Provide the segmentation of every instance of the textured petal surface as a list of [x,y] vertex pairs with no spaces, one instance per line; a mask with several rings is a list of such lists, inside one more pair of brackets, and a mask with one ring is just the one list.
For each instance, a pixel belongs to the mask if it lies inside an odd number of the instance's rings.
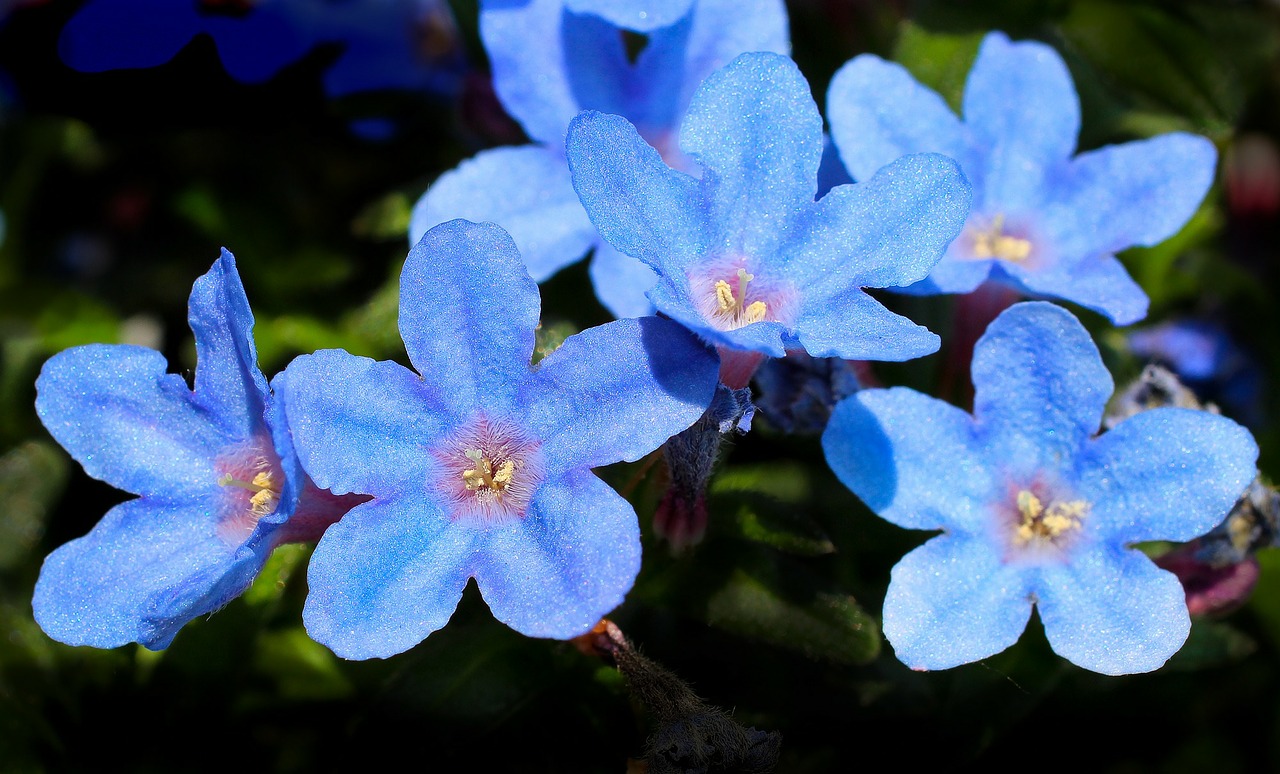
[[806,228],[785,248],[786,276],[795,286],[804,288],[806,311],[815,314],[830,296],[842,294],[855,287],[906,286],[926,276],[964,225],[969,212],[970,190],[954,160],[934,154],[917,154],[896,160],[865,183],[834,188],[816,204],[812,215],[804,219]]
[[[237,566],[237,546],[227,544],[217,536],[217,492],[210,492],[206,499],[175,504],[138,499],[115,506],[86,536],[62,545],[46,559],[36,585],[33,606],[36,619],[47,634],[63,643],[109,648],[137,641],[153,649],[166,648],[182,624],[219,608],[246,587],[266,557],[247,557],[247,567]],[[234,582],[228,586],[220,583],[229,576]]]
[[194,397],[180,375],[166,373],[167,362],[158,351],[127,345],[89,345],[63,351],[46,362],[37,381],[36,411],[51,434],[93,477],[130,492],[161,497],[182,496],[214,486],[218,477],[213,460],[220,449],[232,441],[209,413],[195,405]]
[[621,117],[586,111],[571,122],[566,148],[574,186],[589,216],[603,238],[623,253],[639,259],[662,274],[677,273],[706,251],[707,244],[705,218],[696,179],[667,167],[658,153],[642,139],[631,124]]
[[482,594],[497,619],[526,635],[566,639],[583,633],[622,602],[639,572],[641,551],[637,518],[630,504],[588,471],[580,470],[544,484],[535,496],[527,517],[505,528],[492,529],[475,576]]
[[571,468],[600,466],[623,460],[634,461],[656,449],[670,437],[696,422],[710,403],[718,378],[719,358],[681,325],[663,319],[649,317],[618,321],[574,335],[540,363],[532,378],[522,386],[519,403],[526,407],[526,426],[541,439],[549,476],[554,477]]
[[896,525],[912,529],[943,529],[971,534],[981,533],[989,516],[988,504],[996,488],[973,436],[972,417],[948,403],[906,388],[863,390],[838,403],[821,438],[827,461],[836,475],[876,513]]
[[748,52],[771,52],[783,55],[790,54],[790,38],[786,5],[782,0],[698,0],[694,5],[682,69],[684,74],[680,86],[679,111],[673,114],[673,124],[679,121],[697,89],[708,75],[725,66],[740,54]]
[[955,159],[967,168],[973,162],[962,123],[938,94],[918,83],[901,65],[865,53],[846,63],[833,78],[828,92],[827,113],[832,136],[844,165],[856,181],[867,180],[882,167],[900,157],[912,153],[940,153]]
[[401,274],[399,327],[409,357],[428,389],[462,413],[482,406],[496,414],[506,413],[515,385],[528,375],[541,308],[537,285],[532,281],[510,236],[496,225],[457,220],[434,227],[411,249]]
[[769,255],[801,209],[810,206],[817,192],[817,173],[823,149],[822,121],[803,75],[789,58],[765,52],[742,55],[707,78],[692,100],[681,131],[681,148],[705,168],[704,183],[712,199],[717,225],[726,242],[715,247],[748,255]]
[[433,391],[417,375],[397,363],[375,361],[338,350],[323,350],[293,359],[286,370],[286,412],[299,459],[318,486],[342,494],[353,492],[387,496],[424,479],[430,461],[427,445],[446,428],[448,397]]
[[1088,438],[1098,430],[1103,410],[1115,387],[1090,337],[1078,320],[1063,308],[1044,302],[1018,303],[1001,313],[977,342],[971,369],[975,390],[974,404],[979,436],[986,441],[990,461],[1008,466],[1007,472],[1017,479],[1039,471],[1062,472]]
[[1029,295],[1058,298],[1073,302],[1104,315],[1117,325],[1127,325],[1145,318],[1149,305],[1149,300],[1145,293],[1130,276],[1118,259],[1110,255],[1097,255],[1078,262],[1071,266],[1051,271],[1022,271],[1016,266],[1002,265],[1001,272],[1013,278]]
[[1115,544],[1153,540],[1188,541],[1205,533],[1221,522],[1255,476],[1258,448],[1247,430],[1225,417],[1188,409],[1160,408],[1133,415],[1092,442],[1081,456],[1079,494],[1094,505],[1090,516],[1098,522],[1097,530]]
[[209,272],[196,280],[190,296],[188,319],[194,334],[197,357],[197,365],[194,382],[197,403],[208,408],[229,435],[246,439],[262,429],[268,383],[258,367],[253,332],[254,319],[232,254],[225,249]]
[[598,238],[573,188],[567,164],[561,154],[539,146],[525,146],[484,151],[441,176],[415,204],[410,229],[410,242],[415,245],[429,228],[456,218],[498,224],[511,235],[534,282],[541,282],[565,266],[581,258]]
[[598,242],[589,267],[589,273],[598,301],[617,318],[643,317],[654,313],[654,307],[647,297],[647,291],[657,283],[658,277],[650,268],[640,261],[622,253],[606,242]]
[[575,13],[594,14],[604,18],[617,27],[640,32],[648,32],[672,24],[689,12],[693,0],[565,0],[564,6]]
[[302,616],[309,635],[346,659],[385,658],[407,650],[447,623],[462,596],[483,533],[450,524],[424,490],[404,492],[394,501],[374,501],[354,508],[326,531],[311,558],[308,570],[309,592]]
[[884,604],[883,629],[899,660],[914,670],[944,669],[986,658],[1012,646],[1026,628],[1032,606],[1024,578],[1016,568],[1001,563],[988,544],[979,540],[945,535],[933,539],[906,555],[893,569]]
[[[575,26],[573,18],[568,20],[561,0],[486,0],[479,15],[479,28],[493,76],[493,85],[505,109],[520,123],[531,138],[555,149],[562,145],[566,126],[581,109],[595,106],[584,104],[575,93],[565,62],[568,48],[590,51],[621,48],[621,40],[616,29],[606,37],[611,28],[600,19],[592,19],[588,24]],[[529,45],[529,41],[538,41],[538,45]]]
[[1065,261],[1101,254],[1111,254],[1135,245],[1150,246],[1163,241],[1177,232],[1194,214],[1213,182],[1217,156],[1215,146],[1206,138],[1183,133],[1170,133],[1142,141],[1110,146],[1077,156],[1053,184],[1044,217],[1057,251]]
[[1038,204],[1047,174],[1069,159],[1075,149],[1080,123],[1079,103],[1071,77],[1061,57],[1049,46],[1035,42],[1012,42],[1002,33],[987,34],[969,75],[964,94],[964,119],[975,146],[987,150],[981,185],[982,197],[975,197],[975,210],[1022,212]]
[[1182,586],[1174,575],[1158,568],[1145,556],[1133,550],[1115,549],[1078,556],[1069,564],[1044,568],[1035,590],[1046,635],[1054,651],[1081,667],[1106,674],[1126,674],[1152,671],[1163,665],[1184,643],[1191,627]]
[[806,297],[804,310],[796,326],[796,334],[805,351],[815,357],[837,357],[860,360],[905,361],[933,353],[940,348],[940,338],[925,328],[889,310],[859,289],[853,288],[840,294],[826,296],[819,305]]

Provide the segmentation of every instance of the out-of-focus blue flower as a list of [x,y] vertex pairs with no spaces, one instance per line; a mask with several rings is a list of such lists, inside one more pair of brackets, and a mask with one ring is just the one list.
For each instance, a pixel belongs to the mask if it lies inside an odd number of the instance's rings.
[[[595,249],[590,271],[599,301],[618,317],[643,316],[653,311],[644,294],[657,280],[645,265],[612,249],[598,234],[584,211],[571,182],[564,149],[565,133],[572,118],[585,108],[625,116],[637,126],[641,136],[678,169],[690,165],[677,146],[676,131],[697,85],[708,75],[744,51],[789,51],[786,13],[782,0],[698,0],[692,12],[672,25],[650,31],[645,47],[631,60],[620,28],[599,17],[575,13],[575,6],[558,0],[485,0],[480,15],[480,27],[500,100],[536,144],[485,150],[439,178],[415,205],[410,230],[411,244],[433,225],[455,218],[494,222],[511,232],[533,278],[540,282]],[[640,7],[636,2],[600,2],[581,2],[582,10],[602,11],[605,6]],[[652,9],[680,4],[652,3]]]
[[640,567],[639,529],[633,507],[591,472],[591,467],[640,458],[698,419],[709,404],[716,384],[716,356],[678,325],[655,317],[620,321],[578,333],[531,368],[540,297],[511,239],[501,228],[458,220],[435,227],[411,250],[401,277],[400,330],[415,372],[393,362],[377,362],[333,349],[299,357],[286,370],[289,419],[303,464],[316,481],[336,491],[373,495],[327,532],[311,558],[304,621],[311,636],[346,658],[385,657],[406,650],[446,623],[471,577],[498,620],[529,636],[567,638],[582,634],[622,601]]
[[884,604],[884,631],[901,661],[915,669],[942,669],[984,658],[1013,645],[1036,605],[1052,649],[1077,665],[1106,674],[1145,672],[1160,667],[1184,643],[1190,624],[1183,589],[1176,578],[1127,545],[1150,540],[1189,541],[1218,525],[1254,477],[1257,448],[1248,432],[1227,418],[1189,409],[1159,408],[1137,414],[1095,437],[1114,384],[1081,323],[1064,309],[1044,302],[1019,303],[998,316],[975,347],[972,371],[976,392],[974,414],[905,388],[862,390],[838,405],[822,440],[828,461],[839,478],[883,518],[905,528],[944,531],[904,557],[894,568]]
[[198,362],[193,393],[179,374],[166,373],[166,360],[154,350],[128,345],[90,345],[63,351],[46,362],[37,382],[36,411],[51,434],[94,477],[139,496],[113,508],[88,534],[59,548],[46,559],[36,585],[33,604],[36,619],[50,637],[69,644],[114,647],[133,641],[152,649],[166,648],[184,623],[218,609],[247,589],[274,547],[285,541],[314,539],[353,502],[317,491],[299,467],[278,401],[258,367],[252,334],[253,318],[231,254],[224,250],[210,272],[195,282],[190,299],[189,320],[195,335]]
[[264,82],[320,44],[341,43],[344,50],[324,74],[324,89],[332,98],[377,89],[419,90],[450,95],[458,89],[464,61],[448,5],[440,0],[349,0],[345,2],[317,2],[313,0],[262,0],[258,2],[199,0],[91,0],[66,24],[58,44],[63,61],[74,69],[90,72],[158,66],[170,60],[197,35],[207,34],[214,40],[223,66],[231,77],[247,84]]
[[570,11],[577,14],[592,14],[603,18],[616,27],[639,32],[649,32],[672,24],[688,13],[694,4],[694,0],[565,0],[564,5]]
[[1127,339],[1131,352],[1136,356],[1168,367],[1201,399],[1220,404],[1227,413],[1248,426],[1256,427],[1262,424],[1262,401],[1264,376],[1257,362],[1234,341],[1226,329],[1212,321],[1188,318],[1173,320],[1129,332]]
[[1079,102],[1067,68],[1054,49],[1036,42],[1013,43],[1001,32],[987,35],[966,81],[962,119],[954,115],[940,96],[916,82],[903,67],[866,54],[855,58],[836,72],[826,103],[832,134],[845,165],[855,179],[863,180],[904,153],[937,152],[956,158],[973,187],[973,208],[964,232],[925,281],[908,290],[917,293],[968,293],[987,280],[1004,283],[1030,296],[1065,299],[1102,313],[1119,325],[1143,319],[1149,300],[1114,255],[1133,245],[1155,245],[1177,232],[1194,213],[1213,180],[1217,151],[1207,138],[1176,132],[1137,142],[1109,146],[1074,156],[1080,121]]
[[[700,179],[670,168],[630,122],[621,117],[589,110],[571,123],[566,147],[574,185],[597,230],[617,249],[646,263],[661,279],[647,294],[655,307],[721,349],[723,358],[735,352],[782,357],[786,350],[803,349],[813,356],[904,361],[937,350],[939,337],[886,309],[862,288],[906,285],[925,277],[963,225],[969,203],[969,190],[953,160],[932,153],[898,159],[864,184],[837,186],[816,202],[817,176],[823,148],[822,122],[804,77],[789,58],[765,52],[744,55],[708,78],[692,100],[681,130],[681,148],[703,168]],[[745,380],[725,380],[730,387],[744,386]]]

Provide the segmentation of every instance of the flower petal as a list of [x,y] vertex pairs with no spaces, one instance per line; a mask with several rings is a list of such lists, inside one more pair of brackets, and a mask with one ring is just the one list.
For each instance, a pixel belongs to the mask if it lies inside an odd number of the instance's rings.
[[474,576],[482,594],[497,619],[528,636],[566,639],[582,634],[621,603],[639,571],[641,551],[637,518],[630,504],[587,470],[578,470],[543,485],[536,494],[526,517],[508,528],[492,530]]
[[975,389],[974,410],[979,436],[985,440],[989,459],[1008,466],[1006,472],[1016,479],[1043,472],[1064,472],[1086,440],[1098,430],[1103,410],[1115,386],[1086,330],[1073,315],[1060,307],[1044,302],[1017,303],[1000,314],[975,345],[971,371]]
[[835,187],[817,203],[805,230],[785,249],[787,277],[795,286],[805,288],[805,306],[821,307],[829,296],[843,294],[852,288],[905,286],[926,277],[961,230],[969,213],[970,190],[954,160],[935,154],[916,154],[895,160],[865,183]]
[[1200,411],[1167,407],[1145,411],[1126,419],[1088,444],[1080,459],[1079,495],[1092,503],[1091,518],[1099,521],[1097,532],[1116,544],[1154,540],[1188,541],[1209,531],[1222,521],[1256,475],[1257,447],[1249,431],[1227,418]]
[[253,336],[254,319],[232,254],[224,248],[210,271],[195,281],[189,300],[189,322],[194,334],[197,357],[195,392],[197,402],[210,409],[211,416],[233,437],[248,438],[261,430],[268,387],[266,379],[258,367],[256,348]]
[[425,491],[425,483],[421,491],[403,491],[401,497],[388,501],[377,500],[355,507],[326,531],[311,558],[308,570],[308,594],[302,617],[309,635],[345,659],[385,658],[409,649],[446,624],[458,604],[472,569],[483,533],[451,524]]
[[36,411],[51,434],[92,476],[126,491],[163,498],[203,491],[216,486],[215,456],[222,448],[238,439],[229,436],[196,401],[180,375],[166,373],[166,359],[157,351],[129,345],[89,345],[66,350],[47,360],[37,381]]
[[650,268],[640,261],[624,254],[606,242],[598,242],[589,266],[589,273],[598,301],[617,318],[640,317],[654,314],[654,308],[645,293],[657,283],[658,278]]
[[790,225],[798,208],[814,201],[823,146],[822,120],[803,76],[790,58],[760,51],[743,55],[706,78],[691,102],[681,130],[681,147],[707,170],[702,181],[713,199],[717,224],[731,242],[717,247],[747,255],[769,255]]
[[1016,567],[1002,563],[985,541],[958,536],[944,535],[932,539],[905,556],[893,569],[884,604],[883,629],[899,660],[916,671],[945,669],[989,657],[1013,645],[1027,626],[1032,606],[1025,578]]
[[64,544],[47,557],[36,585],[33,604],[36,620],[48,635],[62,643],[110,648],[137,641],[153,650],[167,647],[183,624],[214,611],[247,588],[270,552],[241,552],[218,537],[216,511],[206,500],[171,503],[137,498],[114,507],[86,536]]
[[430,463],[427,445],[446,428],[448,399],[400,364],[357,357],[340,350],[323,350],[294,358],[285,371],[281,394],[299,460],[318,486],[340,495],[353,492],[385,497],[423,480]]
[[[617,99],[608,95],[607,85],[618,83],[627,63],[620,31],[600,18],[567,14],[561,0],[492,0],[483,4],[479,17],[480,32],[493,76],[494,87],[506,109],[535,141],[548,145],[553,151],[562,147],[566,126],[582,108],[618,111]],[[577,72],[570,64],[570,57],[591,58],[592,68]]]
[[832,135],[844,164],[854,179],[860,181],[870,179],[880,168],[902,156],[913,153],[940,153],[959,161],[963,168],[974,164],[962,123],[938,94],[920,84],[899,64],[885,61],[873,55],[863,54],[849,61],[834,75],[828,92],[827,113]]
[[598,15],[617,27],[638,32],[648,32],[670,25],[688,13],[693,0],[645,0],[641,2],[634,0],[564,0],[565,7],[574,13]]
[[1052,236],[1055,250],[1065,259],[1074,260],[1099,254],[1111,254],[1135,245],[1152,246],[1174,235],[1195,213],[1213,181],[1217,156],[1214,144],[1203,137],[1182,133],[1170,133],[1142,141],[1109,146],[1077,156],[1052,185],[1053,199],[1045,208],[1044,221]]
[[1149,672],[1162,666],[1184,643],[1191,627],[1182,586],[1175,575],[1160,569],[1148,558],[1135,550],[1119,549],[1095,550],[1087,556],[1078,556],[1072,563],[1045,567],[1035,588],[1040,615],[1052,650],[1077,665],[1096,672],[1113,675]]
[[1058,52],[1039,42],[1012,42],[1001,32],[987,34],[967,80],[964,96],[964,119],[975,147],[989,149],[983,171],[973,173],[981,179],[982,196],[975,196],[974,209],[986,212],[1022,212],[1035,207],[1044,188],[1045,175],[1070,158],[1075,149],[1080,123],[1079,101],[1069,72]]
[[1105,315],[1116,325],[1127,325],[1143,319],[1147,314],[1149,300],[1142,288],[1133,280],[1118,259],[1110,255],[1096,255],[1054,271],[1024,270],[1019,266],[1002,263],[1000,270],[1030,295],[1057,298],[1076,303]]
[[837,357],[860,360],[905,361],[936,352],[940,346],[940,337],[906,318],[892,312],[858,288],[852,288],[844,292],[817,299],[805,298],[804,307],[795,329],[797,337],[807,353],[815,357]]
[[442,176],[423,194],[415,206],[409,232],[411,244],[416,244],[430,227],[457,218],[497,224],[510,233],[534,282],[542,282],[560,269],[584,256],[598,237],[573,188],[567,164],[561,154],[537,145],[483,151]]
[[624,460],[633,462],[661,446],[668,438],[692,425],[710,404],[718,379],[719,361],[715,354],[677,323],[655,317],[615,321],[571,336],[554,352],[539,363],[533,376],[522,387],[518,402],[526,408],[526,425],[541,440],[549,477],[554,477],[574,467],[594,467]]
[[707,248],[706,223],[696,179],[667,167],[657,152],[642,139],[631,124],[621,117],[588,111],[576,117],[570,125],[566,147],[573,184],[587,212],[600,234],[618,250],[642,261],[662,274],[676,274],[703,254]]
[[510,236],[499,226],[456,220],[431,228],[410,251],[401,275],[399,326],[409,358],[431,394],[441,398],[458,412],[484,407],[496,415],[505,413],[516,384],[527,376],[535,342],[535,329],[539,321],[540,299],[537,285],[532,281]]
[[882,518],[909,529],[942,529],[978,535],[990,517],[988,505],[995,487],[973,434],[973,420],[966,412],[943,401],[906,388],[862,390],[837,404],[821,439],[828,464],[840,480]]

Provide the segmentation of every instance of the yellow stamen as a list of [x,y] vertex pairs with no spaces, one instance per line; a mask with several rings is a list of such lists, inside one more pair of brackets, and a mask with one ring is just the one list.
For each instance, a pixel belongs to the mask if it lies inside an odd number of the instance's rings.
[[734,327],[740,327],[764,320],[768,310],[767,305],[760,300],[745,305],[749,283],[756,277],[740,267],[737,272],[737,293],[726,280],[718,280],[714,286],[719,313],[722,315],[736,318]]
[[1052,501],[1047,508],[1038,497],[1030,491],[1023,490],[1018,493],[1016,502],[1021,518],[1015,532],[1015,539],[1021,546],[1033,541],[1053,541],[1068,531],[1079,530],[1088,509],[1088,503],[1082,500],[1066,501]]
[[465,456],[473,462],[474,468],[462,471],[462,477],[468,491],[475,491],[481,489],[502,493],[511,482],[516,468],[514,461],[508,460],[500,464],[495,474],[492,462],[478,449],[472,449],[464,452]]
[[993,219],[989,228],[975,230],[973,234],[972,253],[973,257],[979,259],[993,258],[1018,262],[1028,258],[1032,249],[1032,243],[1028,240],[1003,234],[1004,214],[998,214]]
[[220,486],[231,486],[252,492],[249,502],[251,512],[258,517],[262,517],[273,511],[278,503],[280,492],[270,471],[260,471],[248,482],[236,478],[228,474],[223,476],[217,481]]

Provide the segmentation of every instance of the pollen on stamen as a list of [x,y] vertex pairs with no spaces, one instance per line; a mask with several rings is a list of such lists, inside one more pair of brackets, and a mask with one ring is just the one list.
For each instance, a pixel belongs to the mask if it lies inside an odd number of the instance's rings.
[[1056,499],[1050,498],[1047,506],[1040,496],[1028,489],[1020,489],[1015,498],[1015,521],[1012,532],[1012,544],[1019,548],[1035,547],[1039,548],[1062,547],[1081,531],[1089,509],[1088,503],[1082,500]]
[[248,539],[262,518],[275,512],[279,504],[284,478],[279,462],[268,438],[255,440],[231,447],[218,456],[216,467],[220,474],[217,484],[224,489],[221,516],[217,530],[220,537],[229,544],[238,545]]
[[767,278],[757,280],[757,276],[746,269],[742,259],[722,259],[709,262],[690,275],[690,283],[694,298],[704,318],[715,327],[724,330],[735,330],[751,324],[768,320],[790,323],[796,294],[789,287]]
[[512,423],[478,415],[454,431],[432,450],[439,467],[433,474],[433,485],[443,497],[452,519],[462,521],[474,521],[482,524],[522,518],[543,476],[540,445]]
[[970,248],[972,257],[976,259],[995,259],[1019,262],[1027,260],[1031,255],[1033,247],[1031,240],[1011,235],[1005,231],[1005,215],[997,214],[986,227],[974,227],[970,229],[971,243]]

